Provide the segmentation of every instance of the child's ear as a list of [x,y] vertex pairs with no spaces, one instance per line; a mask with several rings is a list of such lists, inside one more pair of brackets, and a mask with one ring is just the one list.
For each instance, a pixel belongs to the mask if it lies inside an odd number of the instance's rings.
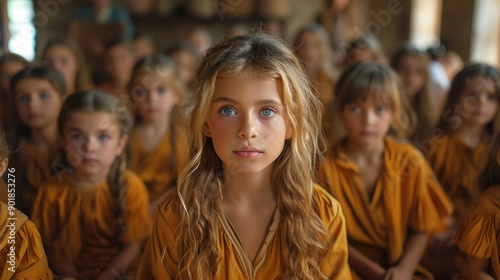
[[210,129],[206,123],[203,126],[202,130],[204,135],[204,136],[209,137],[211,137],[211,134]]
[[8,166],[8,160],[9,159],[5,158],[1,160],[0,161],[0,176],[2,176],[7,168]]
[[116,156],[122,155],[121,154],[126,146],[129,138],[129,135],[124,135],[120,138],[116,152]]

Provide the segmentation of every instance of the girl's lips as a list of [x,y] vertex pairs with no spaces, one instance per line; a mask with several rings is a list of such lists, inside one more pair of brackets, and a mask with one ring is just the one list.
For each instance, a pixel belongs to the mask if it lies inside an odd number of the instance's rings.
[[367,137],[373,136],[375,133],[376,132],[365,130],[364,130],[360,132],[361,135]]
[[94,164],[98,162],[98,160],[96,159],[89,158],[85,158],[81,161],[84,163],[90,164]]
[[258,156],[263,153],[259,151],[234,151],[233,153],[242,158],[253,158]]
[[263,152],[255,148],[249,147],[243,147],[245,148],[238,149],[232,152],[235,154],[240,157],[245,158],[253,158],[258,156],[263,153]]

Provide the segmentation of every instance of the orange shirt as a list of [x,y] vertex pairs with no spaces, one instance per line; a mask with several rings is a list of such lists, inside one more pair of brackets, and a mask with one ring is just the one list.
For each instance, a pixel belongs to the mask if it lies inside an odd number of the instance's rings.
[[457,243],[459,248],[464,252],[472,256],[477,258],[490,260],[490,267],[496,279],[500,279],[500,186],[496,185],[489,188],[483,193],[474,209],[465,217],[457,231],[454,239]]
[[177,178],[179,171],[178,165],[183,148],[179,140],[174,143],[170,134],[166,134],[156,148],[148,152],[144,150],[142,140],[136,130],[132,134],[130,145],[131,149],[131,170],[137,174],[145,184],[148,190],[150,201],[165,194],[169,190],[175,187],[175,181]]
[[[34,224],[23,214],[15,209],[11,211],[5,203],[0,202],[0,264],[0,280],[16,279],[51,280],[53,279],[52,273],[48,266],[47,260],[42,242],[39,234]],[[13,238],[8,238],[14,233]]]
[[54,262],[75,265],[78,270],[95,269],[106,269],[118,254],[124,244],[130,244],[144,240],[149,236],[151,226],[150,219],[147,190],[141,180],[133,172],[128,171],[124,174],[127,185],[127,189],[124,197],[125,209],[122,215],[123,221],[127,227],[125,233],[120,233],[115,222],[117,207],[106,180],[94,186],[85,188],[74,185],[65,176],[61,181],[54,179],[48,182],[40,189],[35,206],[33,220],[39,229],[46,249],[49,262]]
[[[280,213],[276,211],[267,236],[255,260],[251,263],[228,218],[225,214],[219,217],[218,234],[218,248],[221,258],[216,279],[282,279],[281,258],[285,257],[281,246],[285,241],[280,230]],[[179,254],[175,251],[176,243],[175,229],[178,222],[178,218],[175,213],[181,205],[177,192],[171,192],[156,211],[153,232],[144,252],[137,277],[139,279],[177,279],[177,267],[179,260]],[[350,273],[347,262],[347,246],[345,232],[345,224],[340,205],[320,187],[316,185],[313,188],[313,198],[316,202],[319,210],[318,215],[332,235],[336,237],[321,265],[321,271],[329,279],[338,279],[347,280],[351,279]],[[181,279],[188,279],[185,275],[181,275]],[[225,213],[221,208],[220,213]]]
[[[348,159],[347,155],[341,150],[339,142],[328,156],[319,176],[321,182],[328,190],[341,204],[346,218],[349,243],[366,256],[375,261],[385,268],[394,266],[403,253],[408,229],[412,229],[420,232],[428,232],[441,225],[452,212],[452,203],[440,186],[422,155],[411,145],[386,137],[383,155],[383,165],[382,174],[377,181],[371,201],[368,197],[362,182],[360,171],[357,165]],[[357,274],[353,271],[354,279],[358,279]],[[424,269],[417,269],[425,274]]]
[[32,213],[37,194],[41,185],[55,176],[55,169],[53,169],[53,164],[58,162],[58,155],[48,152],[39,152],[30,144],[26,143],[22,145],[21,158],[21,168],[18,176],[16,173],[16,186],[21,198],[21,205],[19,206],[22,211],[28,215]]
[[478,179],[487,161],[489,152],[488,145],[488,141],[485,137],[475,149],[468,146],[456,135],[451,135],[444,138],[440,138],[435,144],[435,148],[427,155],[427,159],[441,184],[453,201],[455,209],[455,217],[458,222],[469,212],[470,212],[477,201],[481,193],[478,183]]

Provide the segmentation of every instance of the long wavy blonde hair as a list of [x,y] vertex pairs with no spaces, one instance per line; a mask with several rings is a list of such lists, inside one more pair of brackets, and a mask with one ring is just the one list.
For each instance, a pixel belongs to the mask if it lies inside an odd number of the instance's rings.
[[222,164],[214,149],[211,139],[204,136],[202,130],[211,110],[215,84],[218,78],[246,74],[265,79],[272,79],[277,82],[284,105],[284,114],[291,131],[291,139],[287,140],[281,155],[276,159],[272,173],[273,187],[277,197],[277,207],[281,217],[280,233],[284,237],[281,250],[283,276],[288,279],[319,279],[324,278],[320,271],[320,262],[326,253],[331,241],[325,226],[316,213],[317,207],[313,200],[314,163],[321,157],[319,142],[325,139],[320,132],[322,105],[309,86],[307,78],[298,60],[290,49],[272,37],[258,33],[245,36],[240,36],[227,40],[208,50],[198,70],[194,94],[181,108],[181,119],[177,122],[188,142],[187,157],[179,176],[177,192],[181,202],[176,211],[179,218],[177,249],[181,257],[179,262],[177,278],[204,279],[214,279],[218,272],[218,267],[221,257],[218,251],[219,219],[222,207],[224,182]]

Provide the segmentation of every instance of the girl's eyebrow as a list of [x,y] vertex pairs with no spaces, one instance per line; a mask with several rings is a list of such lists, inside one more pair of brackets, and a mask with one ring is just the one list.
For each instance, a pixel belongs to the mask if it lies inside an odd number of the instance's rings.
[[[265,99],[257,102],[258,105],[268,105],[283,106],[282,103],[276,100],[272,99]],[[215,99],[214,99],[213,103],[222,103],[239,104],[237,101],[231,98],[225,97],[219,97]]]
[[71,127],[66,131],[71,132],[82,132],[82,130],[78,128],[75,127]]
[[[71,127],[66,131],[71,132],[85,132],[81,129],[76,127]],[[105,129],[100,129],[95,132],[99,133],[109,133],[109,129],[103,128]]]

